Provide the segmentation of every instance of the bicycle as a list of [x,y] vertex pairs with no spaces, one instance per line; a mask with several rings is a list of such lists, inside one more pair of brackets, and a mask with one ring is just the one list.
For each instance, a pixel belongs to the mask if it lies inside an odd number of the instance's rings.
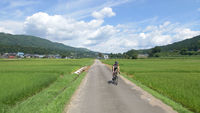
[[118,74],[116,70],[113,74],[112,83],[116,85],[118,84],[118,78],[117,74]]

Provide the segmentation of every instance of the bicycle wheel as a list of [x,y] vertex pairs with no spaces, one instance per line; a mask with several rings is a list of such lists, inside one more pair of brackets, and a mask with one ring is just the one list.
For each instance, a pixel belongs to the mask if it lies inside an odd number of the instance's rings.
[[118,85],[118,76],[116,76],[115,79],[115,85]]

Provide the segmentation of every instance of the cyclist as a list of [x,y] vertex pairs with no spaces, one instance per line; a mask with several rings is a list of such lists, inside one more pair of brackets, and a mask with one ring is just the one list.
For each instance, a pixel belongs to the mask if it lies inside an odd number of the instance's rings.
[[113,71],[112,77],[113,75],[112,79],[113,81],[115,74],[117,75],[118,72],[120,75],[120,70],[119,65],[117,61],[116,60],[112,68],[112,73]]

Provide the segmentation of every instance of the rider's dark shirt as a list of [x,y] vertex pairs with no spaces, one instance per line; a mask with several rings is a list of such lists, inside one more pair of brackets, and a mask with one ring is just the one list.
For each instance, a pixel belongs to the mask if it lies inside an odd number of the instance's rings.
[[118,65],[116,64],[112,65],[114,66],[114,71],[116,71],[118,67]]

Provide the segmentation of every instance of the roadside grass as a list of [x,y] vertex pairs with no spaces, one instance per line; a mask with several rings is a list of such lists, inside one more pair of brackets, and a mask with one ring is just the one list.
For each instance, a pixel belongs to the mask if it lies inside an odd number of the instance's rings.
[[[191,111],[196,112],[200,112],[200,90],[199,92],[200,86],[200,59],[192,58],[186,58],[182,59],[181,58],[177,59],[145,59],[129,60],[117,59],[118,63],[119,61],[121,71],[126,74],[123,74],[124,76],[132,81],[149,92],[156,97],[160,99],[166,103],[167,104],[171,106],[176,110],[181,113],[187,113]],[[114,60],[101,60],[105,63],[112,65],[116,59],[112,59]],[[174,101],[169,101],[172,100]]]
[[60,78],[48,88],[46,89],[45,89],[36,95],[33,96],[29,98],[25,101],[21,103],[16,105],[14,108],[9,110],[8,113],[59,113],[63,112],[65,105],[70,102],[69,101],[72,95],[76,89],[79,85],[86,73],[82,73],[75,81],[73,81],[74,79],[77,75],[72,74],[70,75],[66,75],[62,78]]
[[[161,59],[199,59],[200,57],[200,55],[190,55],[192,56],[188,55],[179,55],[175,56],[162,56],[158,58]],[[155,59],[157,59],[156,57]]]
[[[42,102],[46,104],[58,97],[58,95],[59,95],[66,90],[62,88],[68,87],[68,86],[71,82],[76,77],[72,72],[78,69],[83,66],[87,65],[91,65],[93,60],[91,59],[72,59],[68,60],[64,59],[31,59],[29,60],[0,60],[0,96],[0,112],[4,113],[5,112],[26,113],[35,112],[39,110],[38,106],[39,107],[44,108],[44,104],[42,107]],[[40,99],[41,92],[44,92],[44,95]],[[32,103],[29,107],[28,105],[30,105],[26,103],[30,103],[35,102],[36,103]],[[68,90],[69,92],[73,92],[73,90]],[[47,90],[46,92],[42,90]],[[69,98],[71,97],[67,97],[65,98]],[[62,89],[63,91],[60,90]],[[31,99],[32,101],[29,100]]]

